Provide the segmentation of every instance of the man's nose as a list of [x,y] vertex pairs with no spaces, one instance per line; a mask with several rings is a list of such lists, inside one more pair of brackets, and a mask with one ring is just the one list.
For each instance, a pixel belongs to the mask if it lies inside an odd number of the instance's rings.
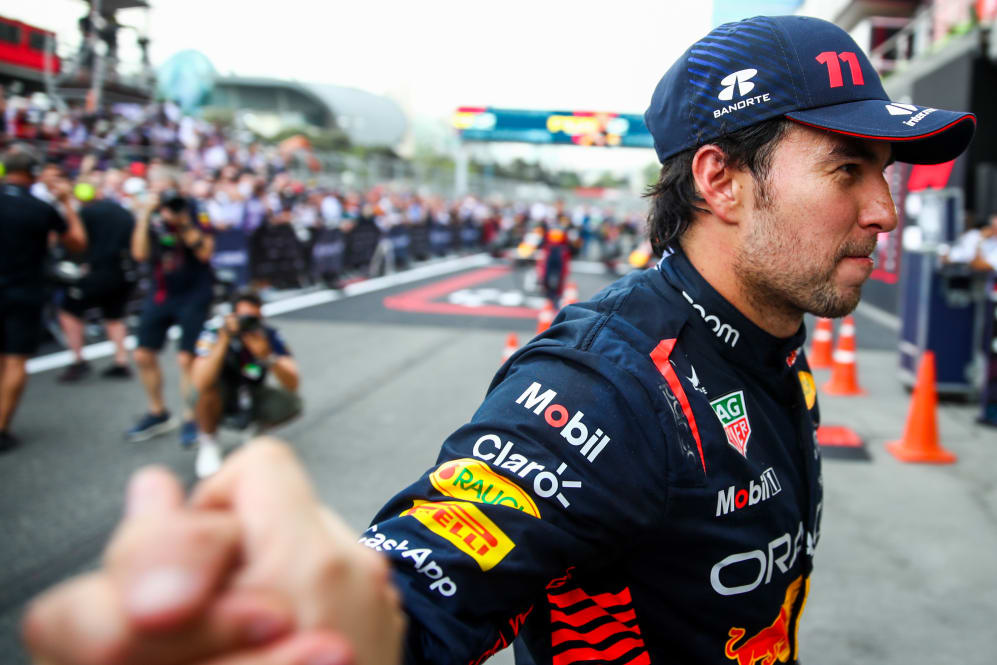
[[882,233],[889,232],[895,229],[898,223],[896,207],[885,179],[881,177],[874,187],[868,192],[866,201],[862,207],[858,223],[865,228],[873,228]]

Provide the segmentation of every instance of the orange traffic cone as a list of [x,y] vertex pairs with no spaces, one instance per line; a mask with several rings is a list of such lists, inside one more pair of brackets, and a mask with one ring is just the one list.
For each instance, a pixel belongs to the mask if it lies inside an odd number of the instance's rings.
[[555,313],[553,305],[551,301],[547,300],[538,314],[536,334],[540,334],[546,331],[550,326],[555,317]]
[[902,439],[887,443],[885,448],[900,461],[939,464],[955,463],[957,456],[939,446],[936,416],[937,399],[935,385],[935,359],[932,351],[925,351],[921,360],[909,412]]
[[518,338],[515,333],[510,333],[506,340],[502,355],[502,362],[504,363],[518,350],[519,346]]
[[832,372],[830,381],[823,386],[823,390],[830,395],[852,396],[864,394],[857,381],[856,351],[854,319],[850,316],[845,316],[839,331],[838,343],[832,357]]
[[810,353],[807,358],[810,367],[814,369],[826,369],[832,367],[833,325],[831,319],[825,318],[818,318],[815,330],[813,336],[813,340]]
[[579,294],[577,284],[573,282],[568,282],[565,287],[564,294],[562,300],[562,307],[565,306],[577,303],[579,299]]

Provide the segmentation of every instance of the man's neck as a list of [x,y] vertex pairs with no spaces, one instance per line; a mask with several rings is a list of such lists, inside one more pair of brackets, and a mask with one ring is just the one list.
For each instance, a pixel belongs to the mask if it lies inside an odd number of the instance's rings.
[[30,175],[15,172],[6,174],[4,181],[8,184],[24,187],[29,187],[33,184],[34,180]]
[[746,284],[738,276],[735,267],[735,253],[732,247],[719,243],[709,247],[700,238],[682,242],[682,248],[690,262],[705,280],[725,299],[750,321],[766,332],[778,338],[789,338],[797,332],[803,320],[803,314],[795,310],[791,311],[761,296],[754,297],[746,288]]

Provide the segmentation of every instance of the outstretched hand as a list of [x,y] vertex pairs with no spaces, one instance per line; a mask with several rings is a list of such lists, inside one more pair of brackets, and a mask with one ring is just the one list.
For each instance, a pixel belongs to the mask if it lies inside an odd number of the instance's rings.
[[258,439],[233,456],[219,473],[197,488],[186,506],[178,480],[163,469],[146,469],[134,476],[129,488],[126,515],[112,538],[101,570],[61,584],[32,602],[24,622],[25,640],[37,663],[68,665],[99,663],[157,665],[199,663],[214,665],[329,665],[353,663],[360,665],[394,665],[399,662],[405,623],[397,592],[390,583],[388,565],[379,555],[356,544],[356,536],[316,499],[303,469],[287,446],[273,439]]

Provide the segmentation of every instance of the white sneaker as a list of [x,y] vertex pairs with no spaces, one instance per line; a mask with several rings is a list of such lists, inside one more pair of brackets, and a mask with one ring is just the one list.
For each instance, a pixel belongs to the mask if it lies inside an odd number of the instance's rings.
[[222,454],[220,446],[216,443],[211,443],[201,442],[199,445],[195,465],[195,472],[198,478],[203,479],[212,475],[218,471],[222,463]]

